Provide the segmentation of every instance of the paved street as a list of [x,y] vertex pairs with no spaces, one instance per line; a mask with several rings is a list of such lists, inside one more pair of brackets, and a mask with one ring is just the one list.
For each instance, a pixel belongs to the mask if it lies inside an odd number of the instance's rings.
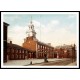
[[61,59],[63,60],[58,60],[46,62],[47,63],[41,62],[43,63],[36,63],[31,65],[34,66],[36,65],[37,66],[76,66],[77,65],[76,62],[73,62],[73,64],[71,59]]
[[76,64],[78,63],[74,62],[69,64],[66,66],[71,66],[78,65]]
[[[25,65],[29,65],[32,60],[32,64],[40,63],[44,62],[44,59],[27,59],[25,60],[10,60],[6,63],[4,63],[4,66],[8,66],[6,65],[11,66],[18,66],[21,65],[19,66]],[[60,59],[54,58],[56,59],[48,59],[48,61],[54,61],[63,60],[67,60],[65,59]]]

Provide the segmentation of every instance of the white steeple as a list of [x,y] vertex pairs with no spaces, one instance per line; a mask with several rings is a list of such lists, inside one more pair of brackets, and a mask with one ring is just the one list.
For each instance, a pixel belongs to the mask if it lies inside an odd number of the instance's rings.
[[32,37],[36,38],[36,33],[34,29],[34,26],[32,22],[32,16],[31,19],[29,26],[28,24],[29,30],[27,33],[28,33],[28,37]]

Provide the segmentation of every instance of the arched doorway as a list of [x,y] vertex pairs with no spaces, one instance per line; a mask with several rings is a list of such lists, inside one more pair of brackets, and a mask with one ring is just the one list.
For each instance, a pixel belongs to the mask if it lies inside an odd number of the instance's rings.
[[54,58],[57,58],[57,53],[54,53]]

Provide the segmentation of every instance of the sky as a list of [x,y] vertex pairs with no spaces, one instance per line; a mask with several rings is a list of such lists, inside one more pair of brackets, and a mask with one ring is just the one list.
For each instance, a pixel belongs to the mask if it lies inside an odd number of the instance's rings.
[[65,44],[70,45],[70,44],[74,44],[75,43],[76,45],[77,40],[76,42],[77,34],[77,15],[74,13],[73,12],[69,14],[70,13],[60,13],[60,15],[58,11],[57,13],[52,13],[54,14],[48,13],[49,14],[43,13],[45,14],[41,13],[33,13],[27,14],[29,13],[23,14],[23,13],[21,14],[17,13],[9,14],[11,13],[7,14],[5,14],[7,13],[3,14],[3,21],[9,23],[7,24],[11,24],[8,27],[8,41],[12,40],[13,43],[22,46],[22,44],[24,41],[24,40],[28,35],[25,33],[29,30],[28,25],[29,25],[31,20],[31,15],[32,17],[32,21],[34,25],[35,30],[37,34],[36,33],[36,38],[40,41],[46,43],[51,43],[52,46],[57,46]]

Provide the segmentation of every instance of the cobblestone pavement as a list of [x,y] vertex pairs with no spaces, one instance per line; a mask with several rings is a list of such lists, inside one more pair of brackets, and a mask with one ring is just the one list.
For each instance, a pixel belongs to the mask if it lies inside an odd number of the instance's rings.
[[[44,59],[27,59],[25,60],[10,60],[6,63],[3,64],[3,66],[8,66],[6,65],[11,66],[18,66],[29,65],[32,60],[32,64],[41,63],[45,62],[44,61]],[[56,59],[48,59],[48,61],[53,61],[51,62],[55,61],[62,60],[67,60],[65,59],[60,59],[54,58]]]

